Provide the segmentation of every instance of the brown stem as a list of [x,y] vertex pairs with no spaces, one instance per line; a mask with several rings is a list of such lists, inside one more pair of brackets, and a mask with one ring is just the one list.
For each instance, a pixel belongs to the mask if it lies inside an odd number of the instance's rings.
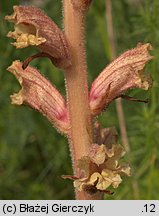
[[[79,10],[73,5],[71,0],[63,0],[64,10],[64,18],[65,34],[69,44],[72,61],[72,65],[66,69],[65,73],[67,93],[67,100],[68,104],[70,121],[71,125],[71,132],[69,137],[71,153],[74,173],[75,176],[79,176],[79,171],[77,165],[77,160],[84,156],[88,155],[89,150],[91,145],[93,141],[92,128],[92,121],[88,101],[87,71],[86,59],[84,38],[85,30],[85,14],[84,10]],[[94,197],[90,196],[85,192],[76,192],[76,199],[100,199],[99,195]]]
[[[106,8],[106,15],[107,29],[109,41],[110,43],[111,57],[110,61],[111,60],[115,59],[116,55],[116,49],[114,33],[113,28],[112,8],[111,0],[105,0]],[[116,107],[118,118],[120,129],[122,140],[123,145],[125,148],[125,149],[127,152],[130,151],[130,148],[127,133],[125,120],[123,108],[121,98],[117,98],[119,99],[116,99]]]

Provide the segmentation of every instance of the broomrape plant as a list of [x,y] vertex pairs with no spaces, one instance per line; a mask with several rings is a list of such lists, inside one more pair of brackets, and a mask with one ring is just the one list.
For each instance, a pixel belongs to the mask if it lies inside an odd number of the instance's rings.
[[[52,19],[47,16],[44,12],[37,8],[29,6],[14,6],[14,14],[5,17],[8,21],[14,23],[14,31],[7,34],[16,41],[12,44],[17,48],[24,48],[30,46],[35,46],[41,51],[35,55],[28,58],[22,62],[18,60],[14,61],[8,69],[18,80],[22,88],[18,93],[11,95],[12,104],[20,105],[26,104],[40,112],[49,120],[60,133],[65,134],[68,138],[71,155],[74,174],[62,176],[66,178],[73,180],[76,195],[76,199],[102,199],[104,193],[112,194],[108,187],[117,188],[122,181],[122,175],[130,176],[130,168],[128,164],[119,164],[120,158],[124,156],[125,152],[124,148],[117,143],[117,134],[114,128],[102,128],[95,118],[98,115],[114,100],[119,97],[130,98],[127,96],[123,95],[128,89],[135,88],[141,88],[147,90],[151,85],[151,78],[143,73],[145,65],[152,57],[149,53],[151,46],[150,44],[139,44],[134,48],[125,52],[106,67],[93,82],[89,92],[87,82],[87,69],[85,47],[85,18],[91,4],[91,0],[63,0],[64,32],[56,25]],[[59,92],[38,70],[28,65],[31,60],[40,57],[46,57],[50,59],[55,66],[63,70],[65,76],[67,92],[66,99]]]

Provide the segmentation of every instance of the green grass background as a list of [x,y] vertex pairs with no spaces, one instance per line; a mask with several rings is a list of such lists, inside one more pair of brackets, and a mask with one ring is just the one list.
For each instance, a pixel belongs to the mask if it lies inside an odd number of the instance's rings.
[[[71,181],[61,179],[61,175],[66,174],[72,174],[71,162],[67,139],[58,134],[49,122],[40,114],[30,108],[24,106],[18,107],[11,105],[9,95],[19,90],[20,86],[16,80],[6,69],[15,59],[23,60],[30,55],[36,53],[36,50],[32,47],[21,50],[17,50],[10,45],[11,40],[6,37],[7,32],[13,29],[14,26],[4,21],[4,15],[12,13],[12,6],[23,3],[35,5],[37,1],[29,1],[8,0],[4,1],[0,1],[0,199],[74,199],[74,193]],[[122,183],[112,196],[105,196],[106,199],[159,199],[159,0],[123,0],[121,1],[113,1],[113,11],[115,35],[118,55],[129,48],[135,47],[138,42],[150,42],[154,48],[152,52],[155,57],[153,61],[146,66],[146,70],[153,78],[153,88],[147,92],[140,90],[132,90],[128,92],[131,96],[144,99],[149,98],[149,104],[135,103],[123,101],[124,110],[131,151],[124,159],[130,163],[133,171],[131,177],[124,178]],[[87,42],[88,76],[89,86],[102,69],[109,63],[110,53],[110,49],[106,29],[104,0],[94,1],[87,17],[87,30],[86,34]],[[41,59],[32,62],[31,64],[36,67],[56,85],[65,96],[65,89],[63,73],[51,65],[50,61],[46,59]],[[61,0],[45,0],[41,7],[58,25],[62,27],[62,7]],[[115,126],[118,132],[119,132],[119,126],[114,101],[106,111],[98,118],[103,127]],[[119,134],[119,142],[121,142],[120,138]]]

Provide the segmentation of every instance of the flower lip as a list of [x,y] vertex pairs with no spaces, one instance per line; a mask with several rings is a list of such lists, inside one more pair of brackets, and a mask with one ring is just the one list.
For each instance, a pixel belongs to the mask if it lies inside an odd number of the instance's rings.
[[17,49],[19,48],[23,48],[27,47],[31,45],[32,46],[39,46],[41,44],[46,42],[46,39],[42,37],[39,37],[36,31],[36,28],[32,25],[21,24],[17,24],[16,26],[15,24],[15,31],[13,32],[10,31],[7,35],[7,36],[17,40],[15,41],[17,42],[12,43]]

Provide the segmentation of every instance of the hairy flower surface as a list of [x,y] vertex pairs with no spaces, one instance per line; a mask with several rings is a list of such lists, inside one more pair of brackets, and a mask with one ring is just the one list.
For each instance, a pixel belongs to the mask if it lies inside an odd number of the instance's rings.
[[68,67],[71,63],[68,45],[64,34],[52,20],[51,18],[50,18],[43,12],[39,9],[35,7],[27,6],[14,6],[14,11],[13,15],[4,17],[9,21],[15,23],[15,31],[11,32],[8,33],[8,37],[10,37],[16,40],[16,42],[12,44],[15,45],[17,49],[18,48],[22,48],[26,47],[30,45],[34,45],[38,47],[42,52],[46,53],[51,56],[50,57],[52,61],[57,67],[64,68]]
[[69,123],[67,107],[65,101],[63,97],[53,85],[45,78],[34,68],[28,66],[26,70],[22,70],[22,63],[18,61],[14,61],[13,63],[8,69],[18,80],[22,88],[18,93],[12,95],[11,97],[12,103],[17,105],[26,104],[37,110],[47,117],[50,122],[55,124],[58,130],[59,130],[63,133],[67,133],[69,129]]
[[129,89],[134,88],[141,88],[147,90],[151,85],[151,80],[150,76],[146,75],[145,75],[143,70],[145,65],[152,57],[148,52],[151,48],[150,44],[144,44],[142,45],[140,44],[135,48],[127,51],[120,56],[116,59],[102,71],[92,84],[90,92],[90,105],[91,111],[93,115],[97,115],[101,113],[101,112],[110,102],[116,98],[120,97],[123,93]]

